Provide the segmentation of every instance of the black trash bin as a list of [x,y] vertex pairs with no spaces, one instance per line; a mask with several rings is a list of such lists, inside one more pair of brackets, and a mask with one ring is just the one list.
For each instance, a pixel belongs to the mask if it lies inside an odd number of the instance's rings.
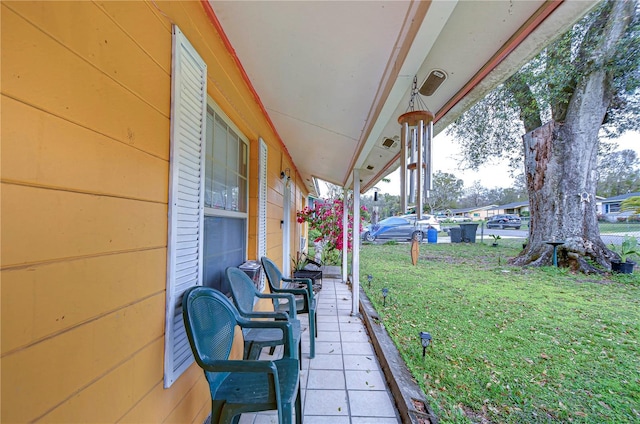
[[465,223],[460,225],[462,235],[461,236],[463,242],[474,243],[476,242],[476,234],[478,226],[477,223]]
[[452,227],[450,228],[449,229],[449,234],[451,239],[451,243],[458,243],[462,242],[462,229],[457,227]]

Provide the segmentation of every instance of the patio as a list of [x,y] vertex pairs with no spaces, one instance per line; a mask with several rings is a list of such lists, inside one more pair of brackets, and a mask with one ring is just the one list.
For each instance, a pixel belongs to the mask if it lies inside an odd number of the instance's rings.
[[[325,277],[323,281],[323,289],[318,295],[318,337],[316,341],[316,358],[309,360],[309,349],[308,328],[303,328],[302,349],[303,354],[301,380],[302,387],[304,422],[308,424],[322,423],[341,424],[363,424],[367,423],[388,424],[400,422],[399,415],[364,325],[361,319],[350,315],[352,298],[350,288],[336,278]],[[276,411],[269,411],[264,413],[254,414],[244,414],[240,420],[241,424],[277,423]],[[265,359],[269,357],[265,348],[263,355]],[[304,327],[305,319],[300,320]]]

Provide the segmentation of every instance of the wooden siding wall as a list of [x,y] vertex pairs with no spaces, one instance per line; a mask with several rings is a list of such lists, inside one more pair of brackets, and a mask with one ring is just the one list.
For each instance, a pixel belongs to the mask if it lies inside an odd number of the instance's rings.
[[[282,183],[279,178],[280,169],[295,168],[251,94],[200,2],[1,2],[2,69],[1,82],[1,218],[1,330],[2,422],[60,422],[201,423],[210,411],[208,388],[199,368],[192,365],[170,389],[163,389],[163,375],[171,68],[171,22],[176,23],[208,64],[208,93],[251,141],[249,237],[248,258],[255,258],[257,247],[257,142],[259,135],[268,143],[268,252],[274,259],[281,260]],[[299,208],[303,194],[297,183],[301,178],[293,172],[294,208]]]

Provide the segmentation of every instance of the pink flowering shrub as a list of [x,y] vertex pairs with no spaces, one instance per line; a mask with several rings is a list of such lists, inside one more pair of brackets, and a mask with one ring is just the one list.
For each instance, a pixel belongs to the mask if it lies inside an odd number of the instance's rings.
[[[324,242],[324,249],[329,252],[333,250],[343,251],[343,211],[344,205],[341,199],[330,200],[326,199],[324,201],[315,203],[315,208],[313,209],[306,207],[302,210],[297,212],[297,221],[300,223],[308,222],[311,229],[319,231],[321,235],[314,240],[314,242]],[[347,249],[351,252],[353,241],[353,217],[352,208],[348,208],[348,244]],[[362,224],[369,219],[369,214],[367,208],[363,205],[360,209],[360,220],[359,227],[362,232]]]

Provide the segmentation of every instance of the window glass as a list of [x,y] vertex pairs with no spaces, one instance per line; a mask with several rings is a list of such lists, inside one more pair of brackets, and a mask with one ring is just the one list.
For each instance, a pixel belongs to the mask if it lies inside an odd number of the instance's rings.
[[248,149],[246,142],[237,134],[213,108],[209,106],[207,113],[206,173],[205,188],[205,206],[210,208],[247,213],[247,197],[248,189],[247,185],[248,163],[247,157]]

